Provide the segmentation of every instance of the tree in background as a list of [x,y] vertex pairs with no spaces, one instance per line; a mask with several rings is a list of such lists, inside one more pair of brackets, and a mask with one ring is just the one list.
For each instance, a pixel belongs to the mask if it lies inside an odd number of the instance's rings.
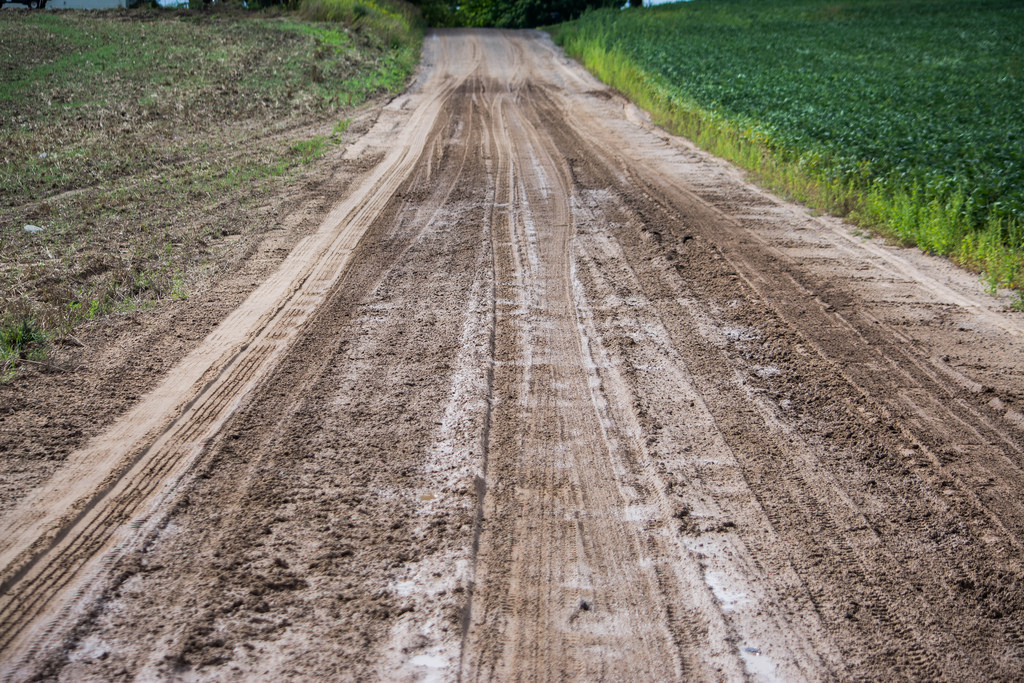
[[421,10],[425,20],[432,26],[460,26],[481,27],[485,26],[519,28],[547,25],[575,19],[588,9],[622,6],[624,0],[412,0]]

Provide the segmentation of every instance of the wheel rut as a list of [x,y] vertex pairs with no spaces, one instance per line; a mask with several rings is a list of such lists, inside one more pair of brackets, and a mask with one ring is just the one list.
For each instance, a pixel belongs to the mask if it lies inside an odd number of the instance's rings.
[[4,518],[6,534],[0,546],[0,651],[12,659],[25,656],[37,634],[31,628],[49,616],[102,565],[105,552],[125,539],[126,529],[140,526],[162,501],[161,488],[167,495],[257,382],[276,363],[342,273],[362,235],[415,166],[446,96],[462,82],[458,75],[449,75],[445,84],[432,84],[431,95],[423,99],[392,146],[390,154],[364,179],[360,188],[329,215],[315,236],[299,244],[275,275],[219,326],[150,396],[86,449],[70,456],[66,467]]

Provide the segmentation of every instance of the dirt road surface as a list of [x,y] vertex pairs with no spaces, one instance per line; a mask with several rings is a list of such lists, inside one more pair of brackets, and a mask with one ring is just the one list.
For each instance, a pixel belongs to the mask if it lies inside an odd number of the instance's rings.
[[[438,31],[427,35],[424,68],[410,91],[385,107],[339,163],[347,169],[316,229],[253,253],[270,260],[214,290],[224,296],[190,304],[205,323],[158,325],[111,361],[92,385],[15,408],[12,388],[0,406],[6,462],[0,507],[0,667],[6,680],[622,680],[1021,679],[1024,670],[1024,318],[944,261],[882,244],[760,191],[727,166],[651,125],[643,114],[569,61],[540,32]],[[109,406],[97,429],[71,433],[35,460],[17,451],[94,405]]]

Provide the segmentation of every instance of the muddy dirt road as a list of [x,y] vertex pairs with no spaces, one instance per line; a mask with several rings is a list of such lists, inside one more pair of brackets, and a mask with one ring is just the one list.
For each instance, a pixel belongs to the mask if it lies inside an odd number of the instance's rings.
[[0,665],[7,680],[621,680],[1020,679],[1024,665],[1024,320],[947,263],[864,239],[838,221],[814,217],[747,184],[737,172],[661,131],[559,53],[541,33],[463,32],[429,34],[423,71],[412,89],[380,112],[373,127],[345,153],[361,168],[318,230],[298,242],[271,275],[102,432],[82,443],[24,492],[7,487],[0,512]]

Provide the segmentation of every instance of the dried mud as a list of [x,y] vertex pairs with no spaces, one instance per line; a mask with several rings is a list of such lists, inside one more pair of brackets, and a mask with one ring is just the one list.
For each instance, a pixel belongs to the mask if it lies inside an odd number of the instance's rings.
[[[813,216],[748,184],[736,171],[651,125],[640,112],[564,58],[542,33],[439,30],[427,36],[423,71],[410,91],[390,104],[339,163],[351,180],[321,189],[337,204],[315,229],[258,250],[221,301],[189,302],[130,344],[112,339],[109,379],[67,380],[66,401],[110,416],[91,428],[54,403],[5,394],[6,430],[55,455],[53,467],[6,463],[0,525],[0,667],[9,679],[588,680],[1019,679],[1024,672],[1024,502],[1024,320],[948,263],[861,238],[837,220]],[[72,424],[63,441],[41,445],[42,424]]]

